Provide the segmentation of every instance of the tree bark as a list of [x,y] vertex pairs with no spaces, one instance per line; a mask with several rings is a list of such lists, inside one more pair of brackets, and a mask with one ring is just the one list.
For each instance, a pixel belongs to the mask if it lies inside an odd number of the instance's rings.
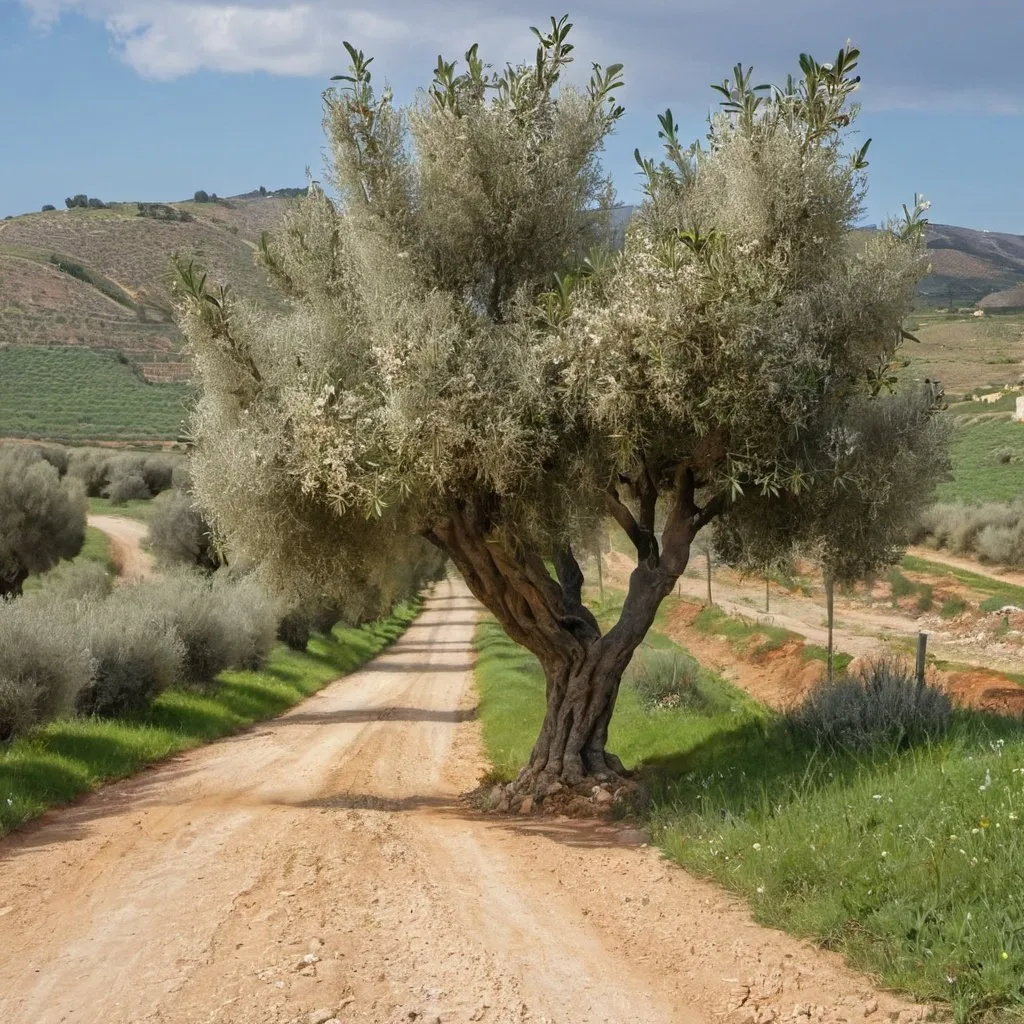
[[424,534],[450,556],[473,594],[492,613],[509,636],[537,656],[546,678],[546,714],[530,759],[515,785],[520,792],[541,795],[555,782],[575,788],[626,774],[619,759],[607,750],[608,731],[623,673],[650,628],[658,609],[684,571],[694,536],[721,508],[720,501],[704,510],[694,503],[694,474],[688,467],[681,467],[676,474],[674,499],[662,536],[663,548],[660,552],[653,530],[653,502],[640,502],[642,521],[638,523],[616,494],[609,494],[609,505],[627,533],[637,541],[638,564],[632,573],[618,622],[603,636],[594,615],[583,605],[583,573],[569,546],[551,553],[557,579],[553,579],[539,553],[492,533],[486,512],[455,505]]

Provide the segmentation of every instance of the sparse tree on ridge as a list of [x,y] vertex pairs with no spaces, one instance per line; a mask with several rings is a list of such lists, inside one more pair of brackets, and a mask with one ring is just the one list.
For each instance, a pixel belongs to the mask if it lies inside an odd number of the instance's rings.
[[70,478],[61,479],[57,469],[34,449],[10,445],[0,447],[0,599],[18,597],[29,575],[45,572],[63,559],[69,559],[78,554],[84,544],[86,525],[86,503],[84,489],[78,481]]
[[[559,81],[573,54],[565,19],[540,32],[535,60],[492,73],[473,46],[461,67],[440,58],[430,88],[405,111],[372,84],[369,59],[350,46],[351,71],[324,98],[337,204],[315,186],[263,249],[262,260],[292,298],[290,312],[272,315],[212,288],[193,266],[179,266],[183,326],[192,343],[203,390],[194,422],[196,493],[217,532],[282,582],[298,579],[322,592],[392,598],[429,543],[445,552],[509,635],[537,655],[547,678],[547,711],[519,791],[541,792],[554,781],[576,785],[624,771],[605,743],[623,671],[687,563],[695,535],[718,516],[742,537],[749,523],[745,508],[778,500],[792,520],[775,541],[786,550],[814,519],[813,488],[868,485],[827,455],[852,411],[869,398],[902,339],[901,324],[926,265],[917,224],[878,232],[857,255],[848,243],[865,191],[865,149],[846,149],[857,50],[845,48],[831,66],[801,57],[801,77],[782,90],[751,86],[750,72],[738,66],[704,144],[683,148],[670,112],[662,117],[663,162],[641,158],[648,192],[619,256],[598,253],[613,196],[598,155],[620,116],[621,66],[595,67],[588,86],[578,90]],[[577,552],[589,551],[609,515],[633,542],[638,556],[618,622],[604,631],[586,605]]]

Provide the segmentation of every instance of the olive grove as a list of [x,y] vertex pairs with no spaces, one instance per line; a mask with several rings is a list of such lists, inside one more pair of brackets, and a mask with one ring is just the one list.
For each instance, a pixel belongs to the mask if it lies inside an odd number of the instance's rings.
[[[536,655],[547,679],[547,716],[518,787],[527,792],[624,772],[606,740],[622,674],[688,561],[698,531],[718,519],[723,536],[769,560],[820,538],[825,496],[849,494],[852,508],[871,510],[861,497],[895,485],[894,466],[872,458],[877,422],[898,420],[898,465],[914,463],[914,487],[942,461],[934,388],[913,385],[892,397],[891,369],[917,282],[926,269],[919,207],[856,247],[850,243],[865,191],[866,146],[850,146],[857,51],[848,47],[829,65],[801,56],[799,76],[778,89],[751,85],[751,73],[738,65],[703,141],[685,148],[669,111],[661,119],[662,158],[638,157],[647,192],[619,254],[607,249],[612,189],[600,163],[601,147],[624,113],[616,100],[623,68],[594,66],[588,84],[575,88],[562,79],[574,52],[564,20],[537,35],[536,58],[495,72],[472,47],[460,64],[439,58],[432,82],[407,109],[374,83],[369,58],[351,46],[352,69],[324,94],[330,189],[314,186],[258,254],[290,302],[285,313],[272,313],[212,285],[193,265],[178,267],[181,314],[204,388],[193,423],[195,494],[217,533],[276,579],[355,601],[388,603],[440,550],[509,635]],[[604,630],[587,606],[579,559],[610,517],[635,545],[636,562],[617,623]]]

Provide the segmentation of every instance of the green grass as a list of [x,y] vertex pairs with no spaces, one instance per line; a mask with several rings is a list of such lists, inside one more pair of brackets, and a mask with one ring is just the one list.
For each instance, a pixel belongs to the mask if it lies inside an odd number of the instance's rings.
[[147,384],[125,363],[108,354],[82,348],[30,346],[0,348],[0,436],[35,438],[62,441],[139,441],[177,438],[189,405],[190,387],[183,384]]
[[88,514],[95,515],[118,516],[132,519],[147,523],[151,521],[155,508],[154,503],[152,499],[139,500],[135,499],[118,504],[113,503],[109,499],[101,497],[92,497],[87,499],[88,503]]
[[1024,587],[1004,582],[981,574],[914,556],[906,555],[901,562],[902,567],[908,571],[925,573],[952,578],[985,599],[981,601],[981,611],[997,610],[1006,605],[1014,605],[1024,608]]
[[958,597],[952,597],[943,601],[939,613],[943,619],[950,619],[955,618],[962,614],[967,610],[968,606],[967,602]]
[[[954,433],[951,452],[953,465],[953,479],[938,485],[937,500],[947,502],[993,502],[1010,501],[1024,494],[1024,424],[1012,422],[1008,417],[960,423]],[[998,455],[1002,449],[1010,449],[1020,454],[1018,458],[1008,463],[1000,463]],[[975,403],[971,403],[977,408],[985,408]]]
[[[545,680],[534,656],[508,639],[495,621],[486,619],[478,626],[473,644],[478,653],[476,675],[484,743],[496,778],[511,779],[527,760],[543,719],[545,703]],[[609,745],[630,769],[649,757],[671,756],[679,749],[681,728],[693,744],[701,743],[727,724],[762,717],[759,709],[750,698],[704,668],[698,683],[714,713],[697,715],[670,711],[646,712],[633,688],[622,686],[609,732]],[[655,649],[677,648],[660,633],[652,632],[646,642]]]
[[[863,757],[818,752],[798,742],[779,719],[734,691],[727,710],[705,715],[682,709],[646,714],[628,686],[622,686],[608,745],[644,776],[652,794],[652,839],[680,864],[746,897],[758,922],[812,939],[844,955],[852,965],[921,1000],[948,1002],[958,1020],[978,1019],[988,1010],[994,1019],[1019,1019],[1024,992],[1024,723],[960,711],[942,742],[910,750],[885,749]],[[511,777],[527,759],[544,711],[544,680],[536,661],[506,638],[493,622],[484,622],[477,631],[477,673],[484,744],[499,777]],[[709,683],[728,696],[728,685],[712,678]]]
[[[801,653],[802,657],[805,661],[813,660],[822,662],[827,664],[828,653],[826,648],[815,644],[805,643]],[[833,650],[833,668],[835,673],[843,673],[853,660],[853,655]]]
[[783,628],[751,621],[738,617],[729,615],[716,606],[710,605],[704,607],[694,620],[693,627],[702,632],[727,639],[734,648],[746,653],[753,638],[757,637],[761,641],[752,653],[758,655],[766,653],[781,646],[790,640],[804,640],[802,636]]
[[400,604],[386,620],[359,628],[336,627],[330,636],[313,636],[306,652],[298,653],[278,644],[262,672],[228,671],[207,691],[176,689],[162,693],[144,713],[128,720],[68,719],[54,721],[21,737],[0,753],[0,835],[43,813],[49,807],[62,804],[107,782],[127,776],[164,757],[235,732],[259,720],[277,715],[345,673],[353,670],[398,638],[417,614],[420,602]]

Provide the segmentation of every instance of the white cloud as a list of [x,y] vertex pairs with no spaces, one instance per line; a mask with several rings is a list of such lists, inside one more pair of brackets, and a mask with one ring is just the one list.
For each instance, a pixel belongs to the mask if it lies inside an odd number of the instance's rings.
[[[1021,113],[1024,108],[1024,71],[1015,51],[1016,35],[1007,28],[1019,21],[1019,0],[974,0],[968,9],[958,0],[862,0],[856,5],[840,0],[694,0],[591,0],[576,5],[576,44],[584,73],[592,60],[625,62],[630,104],[706,107],[710,99],[707,82],[721,79],[738,59],[756,62],[766,78],[777,79],[791,69],[800,50],[829,55],[851,36],[864,51],[865,105],[870,108],[984,109],[991,112]],[[328,0],[311,0],[292,6],[277,0],[237,0],[233,4],[187,0],[21,0],[39,25],[46,26],[68,11],[104,23],[121,58],[145,78],[170,79],[202,70],[321,77],[343,70],[347,62],[341,41],[348,38],[379,58],[376,67],[402,91],[422,82],[440,52],[456,55],[477,39],[486,58],[497,64],[531,55],[533,43],[527,26],[545,23],[552,5],[531,0],[501,7],[489,0],[383,0],[371,6]]]

